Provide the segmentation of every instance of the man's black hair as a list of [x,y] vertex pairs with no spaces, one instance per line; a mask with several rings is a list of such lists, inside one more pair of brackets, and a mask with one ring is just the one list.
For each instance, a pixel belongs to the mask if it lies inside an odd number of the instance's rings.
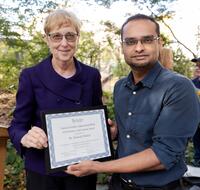
[[123,30],[125,25],[129,22],[135,20],[148,20],[154,23],[156,27],[156,32],[159,37],[160,35],[160,27],[158,23],[157,23],[153,17],[142,14],[138,14],[134,15],[128,18],[124,23],[121,28],[121,40],[123,40]]

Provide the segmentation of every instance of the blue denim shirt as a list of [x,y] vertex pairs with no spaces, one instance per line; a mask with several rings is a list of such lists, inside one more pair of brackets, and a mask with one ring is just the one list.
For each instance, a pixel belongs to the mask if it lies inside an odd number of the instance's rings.
[[125,180],[133,181],[138,185],[142,185],[161,186],[180,178],[186,172],[186,165],[184,161],[184,154],[186,147],[189,138],[193,136],[199,122],[200,107],[198,98],[193,85],[191,81],[185,77],[170,71],[164,68],[157,62],[144,79],[136,85],[133,84],[132,79],[132,73],[130,73],[128,77],[122,79],[117,82],[114,89],[114,100],[116,121],[119,131],[117,153],[119,158],[139,152],[149,148],[153,150],[160,161],[166,168],[166,170],[161,170],[148,172],[128,173],[120,174]]

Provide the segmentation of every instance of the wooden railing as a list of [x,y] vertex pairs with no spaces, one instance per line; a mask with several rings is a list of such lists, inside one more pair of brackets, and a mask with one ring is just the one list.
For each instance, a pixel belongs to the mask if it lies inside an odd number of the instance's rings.
[[7,153],[6,149],[8,137],[7,127],[3,126],[0,125],[0,190],[3,190],[3,187],[4,183],[3,185],[4,175],[5,164],[6,156],[6,151]]

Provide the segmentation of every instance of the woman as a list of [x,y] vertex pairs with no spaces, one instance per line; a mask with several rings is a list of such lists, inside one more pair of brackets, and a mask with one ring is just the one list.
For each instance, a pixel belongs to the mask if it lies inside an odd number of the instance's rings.
[[48,147],[47,137],[42,128],[40,115],[41,111],[55,109],[69,109],[80,108],[88,106],[93,106],[102,105],[102,91],[101,87],[100,74],[97,69],[88,66],[82,63],[75,58],[74,55],[76,51],[80,34],[80,23],[76,16],[71,13],[64,10],[56,10],[47,17],[44,26],[45,36],[45,40],[52,54],[35,66],[23,70],[20,76],[19,82],[19,86],[16,98],[16,108],[14,112],[14,116],[9,129],[9,136],[15,148],[25,161],[26,179],[27,190],[96,190],[96,176],[92,175],[88,177],[79,178],[60,172],[49,175],[45,173],[44,148]]

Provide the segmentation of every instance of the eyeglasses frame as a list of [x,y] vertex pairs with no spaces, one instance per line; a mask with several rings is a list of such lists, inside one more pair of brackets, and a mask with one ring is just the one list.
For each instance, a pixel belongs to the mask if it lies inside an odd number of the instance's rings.
[[[154,42],[153,41],[158,40],[161,38],[159,36],[155,36],[151,35],[153,36],[147,36],[143,37],[143,39],[139,39],[133,38],[131,39],[135,39],[137,43],[135,44],[127,44],[127,42],[125,40],[128,38],[123,39],[122,42],[124,44],[127,46],[137,46],[139,41],[142,45],[150,45]],[[152,40],[152,42],[148,44],[146,44],[142,41],[146,39],[144,38],[146,37],[147,40],[147,37],[152,37],[151,41]],[[131,38],[130,36],[129,40]]]
[[[61,42],[63,40],[63,36],[67,42],[75,42],[76,40],[77,38],[75,38],[75,40],[71,40],[67,39],[67,37],[66,37],[68,33],[68,35],[69,36],[70,36],[69,33],[70,34],[74,33],[72,34],[78,37],[80,35],[78,33],[68,32],[66,34],[58,33],[60,32],[56,32],[54,33],[49,33],[48,36],[52,42],[57,43]],[[62,35],[62,39],[57,41],[52,39],[51,37],[53,37],[51,36],[56,34],[58,34]]]

